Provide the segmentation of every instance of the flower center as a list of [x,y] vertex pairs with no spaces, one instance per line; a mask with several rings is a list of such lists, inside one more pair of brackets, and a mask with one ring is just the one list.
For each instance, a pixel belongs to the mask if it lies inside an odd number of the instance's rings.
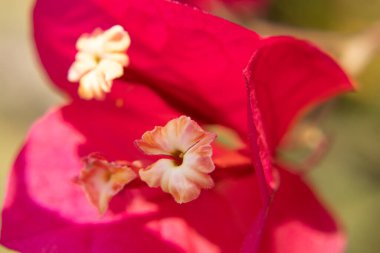
[[96,54],[92,57],[94,57],[94,60],[96,64],[99,64],[101,62],[102,58],[99,54]]
[[183,162],[183,160],[185,153],[179,150],[175,150],[177,151],[173,152],[171,156],[174,160],[174,164],[177,166],[181,166]]

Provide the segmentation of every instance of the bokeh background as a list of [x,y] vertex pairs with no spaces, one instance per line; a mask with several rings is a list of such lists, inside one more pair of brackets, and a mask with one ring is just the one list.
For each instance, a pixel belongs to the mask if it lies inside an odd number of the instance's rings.
[[[216,13],[255,30],[264,35],[289,34],[311,40],[326,50],[344,65],[356,81],[358,88],[358,93],[343,96],[330,103],[328,113],[323,115],[323,128],[329,133],[331,148],[327,155],[308,175],[316,190],[344,225],[349,236],[348,253],[375,253],[380,251],[379,231],[380,227],[380,54],[380,0],[272,0],[266,7],[255,11],[254,15],[250,12],[239,13],[232,12],[221,5],[216,9]],[[31,124],[50,107],[64,102],[64,98],[51,87],[38,62],[31,38],[31,16],[32,0],[2,1],[0,3],[0,187],[0,200],[2,204],[9,169]],[[0,247],[0,253],[12,251]]]

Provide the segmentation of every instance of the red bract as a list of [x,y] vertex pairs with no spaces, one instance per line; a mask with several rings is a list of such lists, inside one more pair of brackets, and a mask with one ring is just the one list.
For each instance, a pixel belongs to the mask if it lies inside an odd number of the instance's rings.
[[[297,114],[306,107],[324,100],[340,92],[352,89],[348,78],[330,58],[308,43],[287,37],[261,38],[251,31],[179,4],[158,0],[139,0],[131,1],[111,0],[65,1],[39,0],[35,8],[34,17],[36,44],[43,64],[54,83],[72,97],[71,104],[51,111],[33,126],[13,168],[3,212],[1,243],[10,248],[25,252],[264,252],[343,252],[344,237],[327,211],[299,176],[288,172],[275,162],[275,152],[280,141]],[[188,115],[200,123],[214,123],[234,129],[250,148],[252,162],[239,166],[216,146],[214,160],[219,162],[213,175],[217,184],[213,189],[202,192],[199,198],[187,204],[179,205],[169,196],[158,189],[153,189],[134,181],[112,199],[109,209],[102,218],[89,202],[75,181],[82,167],[81,158],[93,152],[98,152],[111,160],[134,160],[147,159],[132,144],[145,132],[182,114]],[[83,33],[92,31],[97,27],[105,29],[118,24],[130,33],[132,43],[128,52],[130,63],[123,77],[114,81],[114,85],[104,101],[83,101],[76,95],[77,86],[66,80],[67,71],[74,59],[76,39]]]

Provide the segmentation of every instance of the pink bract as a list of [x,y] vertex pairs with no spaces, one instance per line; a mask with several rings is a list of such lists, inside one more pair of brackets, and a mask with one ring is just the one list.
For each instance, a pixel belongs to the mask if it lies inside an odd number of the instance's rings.
[[[252,31],[180,4],[161,0],[97,0],[67,1],[38,0],[34,10],[34,36],[41,61],[53,83],[69,95],[72,101],[66,106],[52,110],[32,127],[12,170],[2,217],[1,244],[22,252],[137,252],[224,252],[269,252],[291,253],[343,252],[345,240],[336,223],[301,177],[291,173],[276,163],[276,149],[283,136],[300,112],[341,92],[352,89],[349,79],[334,61],[309,43],[289,37],[261,38]],[[243,173],[226,168],[215,168],[215,188],[203,192],[198,199],[180,206],[162,191],[133,182],[111,200],[109,211],[101,218],[74,181],[82,166],[81,158],[93,152],[99,152],[111,160],[138,160],[147,158],[132,144],[145,132],[183,114],[187,115],[201,124],[219,124],[234,129],[249,147],[252,164],[245,165]],[[81,34],[91,32],[97,27],[105,29],[117,24],[122,25],[130,34],[132,43],[128,52],[131,62],[123,77],[116,80],[104,102],[82,101],[77,96],[77,86],[66,80],[67,71],[75,56],[75,41]],[[215,157],[223,156],[223,152],[215,152]]]

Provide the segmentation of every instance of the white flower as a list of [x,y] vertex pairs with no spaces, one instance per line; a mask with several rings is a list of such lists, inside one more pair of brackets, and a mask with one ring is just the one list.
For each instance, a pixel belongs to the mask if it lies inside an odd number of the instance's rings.
[[135,164],[124,161],[119,161],[109,162],[104,158],[97,154],[91,154],[84,160],[85,166],[81,172],[78,181],[83,187],[84,190],[91,203],[96,206],[101,214],[102,214],[107,210],[110,199],[123,189],[125,185],[126,185],[137,177],[136,168]]
[[161,159],[144,169],[139,170],[140,179],[144,181],[151,187],[161,187],[163,191],[171,194],[177,203],[185,203],[196,199],[200,194],[201,189],[208,189],[214,186],[213,180],[209,174],[214,170],[215,166],[212,160],[212,149],[211,144],[215,139],[217,135],[205,131],[195,122],[188,117],[182,116],[169,122],[163,127],[159,126],[150,131],[144,133],[141,140],[136,141],[137,146],[144,152],[151,155],[165,155],[170,157]]
[[80,37],[76,44],[77,52],[74,63],[71,66],[68,72],[68,80],[71,82],[79,82],[78,94],[82,98],[87,100],[95,98],[100,100],[103,99],[106,93],[110,92],[113,80],[122,76],[124,72],[124,67],[127,67],[129,63],[129,58],[126,52],[130,45],[131,41],[127,32],[121,26],[117,25],[105,31],[96,28],[92,34],[85,34]]

